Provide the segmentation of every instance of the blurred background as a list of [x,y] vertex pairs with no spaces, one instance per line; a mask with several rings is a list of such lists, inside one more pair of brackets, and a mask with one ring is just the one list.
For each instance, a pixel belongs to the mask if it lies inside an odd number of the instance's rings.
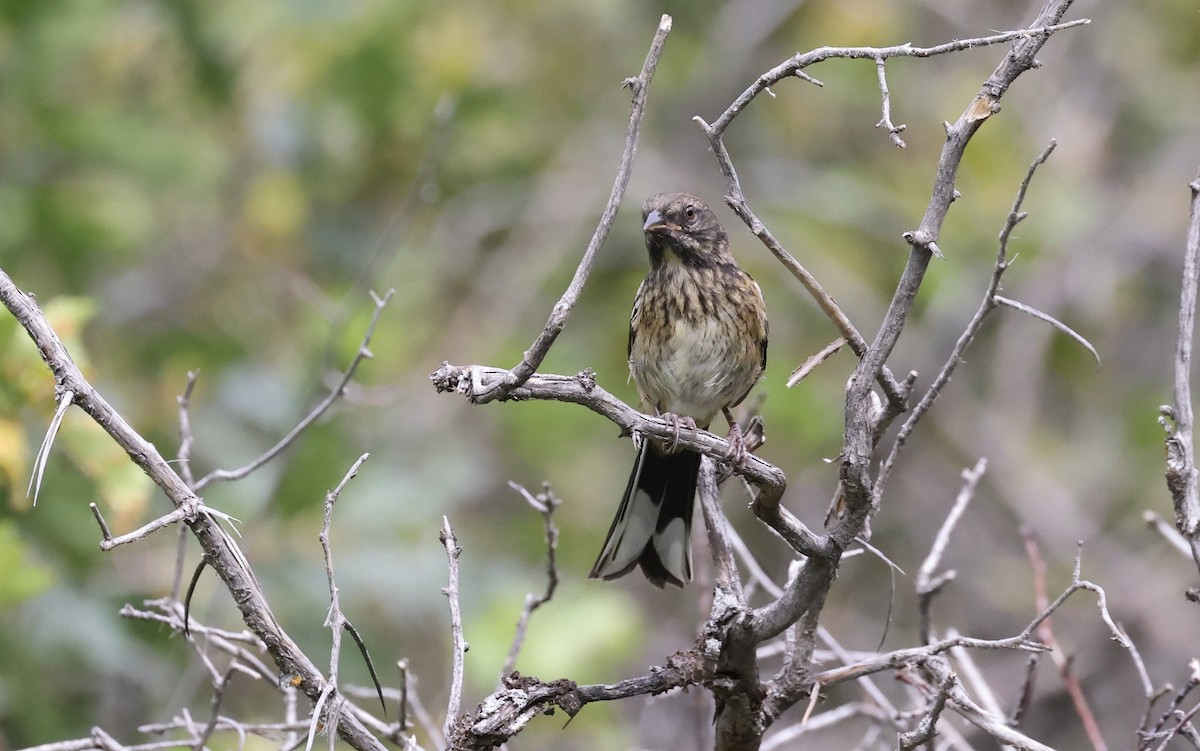
[[[471,405],[433,390],[426,376],[443,361],[512,366],[538,331],[576,266],[609,192],[624,138],[630,96],[619,83],[639,70],[661,12],[675,19],[653,86],[627,199],[580,302],[542,370],[566,374],[594,368],[601,386],[631,400],[625,356],[628,309],[646,265],[638,212],[645,195],[682,188],[706,196],[730,230],[737,258],[762,284],[772,319],[770,362],[759,393],[769,440],[761,453],[790,476],[785,505],[818,528],[835,487],[848,349],[789,391],[787,374],[837,335],[805,293],[721,203],[724,184],[693,115],[712,121],[757,76],[795,53],[822,45],[930,45],[1027,24],[1039,2],[978,0],[536,3],[523,0],[300,2],[6,0],[0,13],[0,266],[37,299],[94,385],[168,457],[179,448],[177,400],[190,369],[200,371],[192,403],[194,473],[242,465],[268,448],[319,400],[354,354],[373,309],[368,292],[396,288],[350,393],[279,459],[242,482],[207,487],[205,501],[241,520],[242,545],[283,625],[319,665],[328,659],[327,590],[318,538],[323,497],[362,452],[372,454],[335,509],[333,548],[343,609],[362,632],[387,685],[396,685],[395,661],[408,658],[427,706],[444,712],[450,664],[445,555],[436,535],[445,514],[459,533],[470,707],[494,687],[526,592],[544,588],[542,521],[506,483],[550,484],[561,499],[558,595],[535,615],[517,669],[543,677],[605,683],[640,674],[691,643],[707,607],[704,584],[661,593],[636,576],[609,583],[586,580],[626,481],[634,449],[609,422],[579,407],[547,403]],[[1055,137],[1060,146],[1032,183],[1003,293],[1053,314],[1096,344],[1103,364],[1050,327],[1009,309],[995,311],[937,406],[910,441],[875,518],[873,543],[913,575],[959,490],[961,470],[986,455],[991,465],[943,560],[959,575],[935,602],[936,624],[988,639],[1017,634],[1037,611],[1020,529],[1030,529],[1048,562],[1051,597],[1068,584],[1077,541],[1083,540],[1083,575],[1106,588],[1111,611],[1139,646],[1155,684],[1187,682],[1199,615],[1183,597],[1197,570],[1142,521],[1147,509],[1171,517],[1157,414],[1169,391],[1190,180],[1200,164],[1196,3],[1169,0],[1148,4],[1079,2],[1068,16],[1094,22],[1055,36],[970,145],[935,262],[890,367],[927,386],[978,305],[995,257],[996,239],[1028,163]],[[0,315],[0,749],[80,737],[99,724],[123,743],[144,742],[138,724],[209,711],[210,687],[189,645],[158,626],[121,619],[119,607],[170,593],[175,533],[102,554],[88,502],[97,502],[118,535],[170,510],[166,500],[82,412],[68,413],[35,509],[25,495],[33,457],[53,410],[53,382],[22,329]],[[808,70],[824,87],[789,79],[753,102],[726,135],[750,205],[835,297],[869,339],[878,326],[928,198],[946,120],[956,120],[1005,51],[999,47],[887,65],[894,122],[907,124],[902,151],[881,130],[876,71],[870,62],[829,61]],[[588,707],[573,721],[540,717],[510,747],[536,749],[692,748],[702,745],[713,711],[702,691]],[[1129,746],[1146,704],[1129,656],[1110,640],[1086,592],[1055,615],[1054,624],[1111,746]],[[886,628],[892,576],[875,557],[847,559],[822,620],[849,650],[875,650]],[[1088,744],[1052,664],[1044,658],[1025,732],[1058,748]],[[726,511],[770,575],[784,577],[788,552],[746,512],[743,492],[729,484]],[[249,722],[281,718],[274,688],[244,681],[232,687],[224,712]],[[912,577],[898,575],[885,649],[918,643]],[[1004,707],[1014,707],[1026,664],[1018,653],[977,655]],[[211,575],[200,581],[192,613],[210,625],[241,627],[229,595]],[[858,744],[869,726],[853,721],[817,739],[827,749]],[[343,679],[369,681],[357,655],[345,656]],[[846,686],[830,692],[829,707],[859,697]],[[902,704],[902,692],[886,674],[878,682]]]

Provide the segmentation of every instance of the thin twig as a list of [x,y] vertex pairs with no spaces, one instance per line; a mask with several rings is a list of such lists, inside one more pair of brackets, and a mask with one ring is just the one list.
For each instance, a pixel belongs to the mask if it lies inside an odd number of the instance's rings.
[[891,119],[891,112],[890,95],[886,79],[885,58],[878,55],[875,59],[878,83],[881,92],[882,104],[882,117],[875,127],[888,129],[889,137],[893,144],[902,149],[906,147],[906,143],[902,139],[899,134],[907,128],[906,124],[895,125]]
[[[1039,638],[1050,648],[1051,657],[1056,664],[1092,747],[1098,751],[1103,751],[1107,746],[1100,732],[1098,724],[1084,694],[1083,689],[1072,669],[1070,660],[1058,644],[1053,631],[1051,620],[1048,615],[1038,627]],[[1038,608],[1044,612],[1047,608],[1048,598],[1046,591],[1046,566],[1035,537],[1029,529],[1022,529],[1022,535],[1034,575],[1035,600]],[[1078,557],[1072,589],[1079,583]]]
[[[756,96],[786,78],[800,75],[806,67],[833,58],[876,60],[879,71],[885,59],[896,57],[927,57],[1016,40],[1032,41],[1028,55],[1011,55],[1009,59],[1020,62],[1011,78],[990,80],[987,95],[996,103],[1011,81],[1033,64],[1033,56],[1049,35],[1057,31],[1089,23],[1088,18],[1063,24],[1044,24],[1035,23],[1034,27],[985,37],[957,41],[928,48],[917,48],[907,44],[884,48],[864,47],[825,47],[797,55],[759,77],[710,125],[701,118],[694,118],[706,133],[729,187],[726,201],[750,229],[803,285],[860,357],[867,351],[867,343],[833,299],[816,280],[774,237],[748,206],[735,170],[723,142],[723,134],[732,122]],[[894,410],[901,410],[908,397],[881,361],[871,365],[873,381],[877,376]],[[953,177],[962,154],[959,149],[950,170],[944,153],[938,176],[946,174],[952,189]],[[920,238],[930,235],[922,247],[936,251],[936,230],[930,234],[931,224],[926,220]],[[1039,14],[1038,21],[1051,18],[1060,19],[1070,1],[1058,2],[1054,12]],[[890,109],[890,101],[883,81],[885,116]],[[974,116],[972,132],[987,115]],[[897,129],[890,136],[898,141]],[[965,148],[969,135],[960,144]]]
[[[972,694],[988,712],[997,717],[1004,717],[1004,711],[992,688],[987,682],[970,651],[961,647],[955,647],[949,650],[948,654],[961,677],[961,682],[971,689]],[[959,635],[956,629],[948,628],[946,634],[949,639]],[[1038,657],[1036,652],[1033,657]]]
[[1023,720],[1031,705],[1034,691],[1036,676],[1036,671],[1040,655],[1035,654],[1030,656],[1026,664],[1026,672],[1016,706],[1007,723],[1014,727],[1018,727]]
[[439,538],[446,551],[449,571],[448,584],[441,592],[448,598],[451,621],[451,627],[453,662],[451,685],[443,731],[444,736],[449,740],[451,731],[460,713],[464,671],[465,654],[468,648],[464,638],[463,627],[459,601],[459,566],[458,561],[461,551],[454,532],[446,516],[443,516],[443,526],[439,533]]
[[1013,229],[1028,216],[1021,209],[1029,186],[1038,167],[1045,162],[1056,147],[1056,141],[1052,139],[1049,144],[1029,165],[1016,193],[1012,207],[1000,232],[996,259],[990,279],[978,309],[960,336],[942,368],[899,430],[887,457],[880,467],[873,491],[874,503],[879,504],[883,490],[908,437],[922,418],[931,408],[950,380],[968,347],[973,341],[988,314],[997,306],[997,295],[1002,277],[1009,265],[1008,245]]
[[915,728],[911,730],[900,734],[898,741],[898,748],[903,750],[912,749],[931,740],[935,736],[937,724],[945,707],[946,703],[957,684],[957,676],[952,672],[948,672],[939,685],[928,711]]
[[1188,542],[1177,528],[1168,523],[1161,515],[1153,511],[1144,511],[1143,520],[1153,529],[1157,532],[1174,548],[1185,556],[1191,556],[1191,549]]
[[186,525],[177,525],[176,554],[174,572],[170,597],[171,600],[178,601],[181,593],[186,561],[188,534],[188,529]]
[[846,337],[838,337],[809,358],[791,374],[785,384],[787,388],[792,388],[802,380],[819,365],[841,349],[847,342]]
[[[899,717],[899,713],[894,705],[882,690],[878,687],[870,676],[865,675],[857,678],[856,682],[868,698],[884,712],[887,718],[893,722]],[[847,665],[854,662],[850,655],[829,630],[822,626],[818,626],[817,633],[822,642],[837,656],[838,660]]]
[[639,75],[625,80],[624,85],[633,91],[633,99],[625,146],[610,195],[602,216],[568,287],[554,307],[544,328],[516,366],[506,372],[503,378],[490,382],[486,390],[472,393],[472,401],[480,404],[504,398],[535,372],[564,326],[586,282],[599,251],[603,245],[615,220],[631,175],[632,163],[650,86],[667,37],[672,27],[672,17],[664,14],[660,21]]
[[216,729],[220,718],[220,707],[229,683],[236,672],[243,671],[254,677],[258,677],[253,673],[244,670],[237,661],[233,659],[219,681],[215,684],[211,704],[210,719],[193,745],[193,751],[202,751]]
[[769,577],[755,558],[753,553],[745,543],[732,525],[728,525],[726,531],[729,542],[733,550],[741,560],[749,575],[749,581],[761,586],[766,593],[777,598],[783,594],[783,589]]
[[97,504],[93,502],[88,505],[101,529],[103,541],[107,542],[112,539],[112,534]]
[[[712,457],[704,457],[702,461],[699,475],[697,493],[708,535],[708,539],[714,567],[714,585],[713,618],[717,617],[717,610],[731,607],[736,608],[745,607],[746,601],[734,556],[734,547],[730,540],[730,526],[721,506],[719,490],[716,480],[716,466]],[[733,599],[728,602],[725,597]]]
[[918,570],[914,581],[922,624],[921,629],[922,638],[927,644],[935,639],[930,618],[930,603],[932,598],[941,587],[954,576],[954,571],[949,571],[934,579],[934,572],[939,566],[950,537],[959,520],[974,496],[977,485],[986,470],[987,462],[986,458],[980,458],[974,467],[962,471],[963,484],[950,511],[938,532],[927,556]]
[[199,374],[199,370],[190,370],[187,374],[187,379],[184,391],[177,399],[179,410],[179,422],[180,444],[177,454],[177,461],[183,479],[191,486],[195,484],[194,478],[190,464],[192,446],[194,442],[190,419],[190,403],[193,391]]
[[[420,700],[417,688],[418,679],[407,665],[407,661],[402,661],[406,666],[406,673],[402,674],[400,688],[383,687],[383,693],[386,701],[399,703],[403,700],[408,706],[403,729],[398,722],[386,725],[355,705],[350,705],[350,710],[356,713],[362,721],[398,743],[407,743],[413,740],[412,736],[406,734],[407,728],[412,727],[414,718],[417,724],[428,737],[433,748],[438,749],[446,749],[446,744],[442,734],[442,729],[433,719]],[[352,684],[343,684],[341,691],[345,696],[373,700],[378,696],[375,687],[359,686]]]
[[[793,742],[802,735],[830,728],[847,721],[858,718],[867,718],[878,722],[886,719],[882,710],[875,706],[866,702],[858,702],[842,705],[821,713],[811,715],[805,724],[798,723],[782,728],[765,739],[761,747],[761,751],[773,751],[794,748]],[[861,744],[855,748],[869,748]]]
[[541,594],[527,593],[522,612],[518,620],[513,639],[507,656],[501,670],[501,678],[513,671],[518,655],[524,641],[530,618],[535,610],[551,600],[558,586],[558,573],[556,561],[558,538],[558,530],[553,520],[553,513],[562,502],[553,493],[548,483],[544,483],[542,492],[535,497],[523,486],[511,481],[508,485],[523,496],[528,504],[536,510],[543,518],[545,540],[547,545],[546,588]]
[[[737,173],[719,131],[697,115],[693,119],[705,132],[727,183],[726,203],[738,215],[751,231],[801,284],[815,301],[856,354],[861,357],[867,348],[867,342],[834,299],[819,282],[778,240],[750,208],[742,190]],[[886,368],[881,371],[880,384],[890,401],[899,409],[906,403],[907,393]]]
[[406,731],[409,725],[408,710],[409,668],[408,659],[402,659],[396,662],[399,675],[399,701],[397,725],[400,731]]
[[233,523],[241,522],[237,518],[205,506],[201,500],[196,498],[168,513],[155,519],[139,528],[123,535],[112,537],[96,510],[97,517],[101,524],[103,538],[99,545],[102,550],[107,551],[121,545],[139,541],[162,528],[181,522],[190,523],[200,514],[204,514]]
[[394,294],[395,289],[390,289],[381,299],[374,292],[370,293],[375,306],[372,317],[357,352],[339,381],[324,399],[319,403],[303,418],[276,444],[261,455],[242,467],[233,470],[217,469],[210,472],[191,486],[195,492],[199,492],[210,483],[214,481],[230,481],[242,479],[273,459],[289,446],[334,403],[344,395],[347,388],[361,362],[374,356],[368,346],[382,314],[383,309]]
[[[725,111],[713,124],[718,136],[722,135],[739,113],[756,97],[768,88],[810,66],[831,59],[863,59],[872,60],[905,57],[924,58],[1019,40],[1036,40],[1042,42],[1055,32],[1091,23],[1088,18],[1065,23],[1042,24],[1037,22],[1030,28],[1004,32],[990,36],[959,40],[927,48],[915,47],[905,44],[879,48],[875,47],[821,47],[805,53],[798,54],[771,70],[759,76]],[[1038,21],[1047,18],[1046,14],[1040,14]]]
[[941,685],[950,687],[948,699],[957,713],[962,717],[1003,744],[1024,751],[1054,751],[1049,747],[1028,737],[1005,724],[1002,718],[996,717],[977,705],[966,693],[956,681],[951,681],[953,674],[947,660],[940,656],[934,656],[926,662],[926,666]]
[[[358,647],[376,687],[380,705],[386,711],[382,690],[373,664],[362,639],[351,622],[344,614],[340,606],[340,590],[336,585],[330,536],[332,524],[333,508],[347,484],[356,476],[361,466],[369,457],[369,453],[364,453],[354,462],[334,489],[327,493],[324,500],[324,515],[319,540],[322,549],[330,596],[330,605],[323,625],[331,630],[331,646],[328,685],[331,691],[336,691],[339,684],[339,674],[341,639],[343,631],[348,631]],[[341,717],[342,702],[335,698],[324,718],[327,733],[332,740]],[[309,745],[313,742],[310,736]]]
[[[275,685],[279,683],[278,674],[265,664],[258,655],[265,649],[262,641],[248,631],[233,632],[193,622],[192,627],[194,632],[204,636],[207,645],[228,655],[268,683]],[[156,610],[142,610],[127,604],[117,613],[122,617],[161,623],[177,631],[183,631],[181,613],[176,601],[165,598],[145,602],[146,606]]]

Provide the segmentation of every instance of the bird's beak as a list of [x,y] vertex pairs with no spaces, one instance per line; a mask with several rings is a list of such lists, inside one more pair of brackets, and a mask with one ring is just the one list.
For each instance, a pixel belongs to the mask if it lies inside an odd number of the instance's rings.
[[643,231],[646,232],[660,231],[666,229],[670,229],[671,225],[667,222],[660,211],[656,210],[651,210],[647,216],[644,224]]

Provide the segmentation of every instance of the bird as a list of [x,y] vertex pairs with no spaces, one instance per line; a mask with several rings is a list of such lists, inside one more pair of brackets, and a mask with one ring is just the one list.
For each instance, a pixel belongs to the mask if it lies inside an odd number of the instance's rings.
[[662,417],[675,426],[676,440],[666,443],[644,437],[619,507],[589,578],[611,579],[623,576],[639,565],[649,582],[662,589],[667,583],[682,587],[692,579],[691,528],[701,454],[677,446],[680,427],[707,429],[719,411],[730,425],[731,461],[742,462],[747,454],[740,430],[729,410],[745,398],[766,369],[768,318],[760,287],[736,262],[729,249],[728,235],[713,211],[696,195],[678,192],[653,195],[646,200],[642,211],[644,237],[651,267],[636,294],[629,325],[628,354],[630,373],[639,393],[642,411]]

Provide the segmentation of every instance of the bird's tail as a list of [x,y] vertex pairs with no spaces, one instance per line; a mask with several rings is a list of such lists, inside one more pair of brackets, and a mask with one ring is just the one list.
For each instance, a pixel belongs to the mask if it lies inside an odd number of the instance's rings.
[[700,454],[689,450],[667,453],[654,441],[648,439],[643,442],[619,508],[601,552],[590,574],[590,578],[612,579],[625,575],[639,564],[648,580],[660,588],[667,583],[682,587],[692,579],[692,564],[690,538]]

